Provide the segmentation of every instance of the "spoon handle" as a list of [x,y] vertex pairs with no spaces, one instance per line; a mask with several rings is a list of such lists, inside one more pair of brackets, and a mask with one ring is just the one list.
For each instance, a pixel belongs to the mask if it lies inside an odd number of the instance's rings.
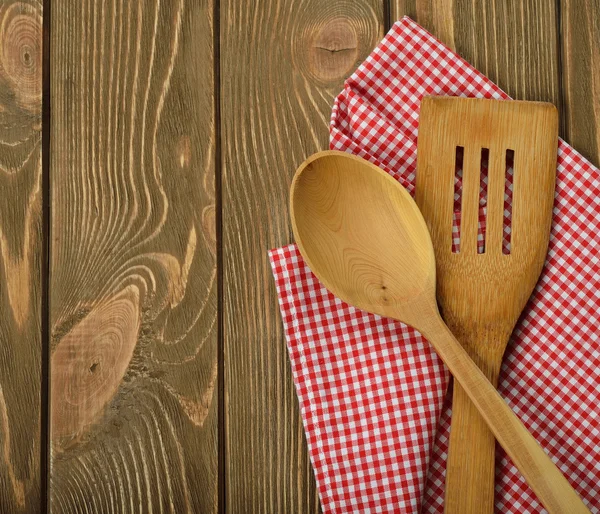
[[550,514],[577,514],[590,512],[566,479],[478,367],[471,359],[437,313],[436,317],[431,317],[427,327],[418,328],[429,341],[479,411],[496,438],[523,476],[540,501]]

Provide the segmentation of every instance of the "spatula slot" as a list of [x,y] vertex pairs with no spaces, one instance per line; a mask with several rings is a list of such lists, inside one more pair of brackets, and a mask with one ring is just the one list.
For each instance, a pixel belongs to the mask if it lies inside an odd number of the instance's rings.
[[477,253],[481,254],[485,253],[486,241],[486,223],[487,201],[488,172],[489,166],[489,148],[481,148],[480,169],[480,189],[479,210],[479,214],[478,218],[479,222],[477,242]]
[[505,156],[505,177],[504,200],[503,233],[502,254],[511,254],[512,211],[514,173],[515,151],[507,148]]
[[453,217],[452,234],[452,253],[460,253],[460,234],[461,220],[462,198],[463,169],[464,157],[464,147],[460,146],[456,146],[455,157],[454,195]]

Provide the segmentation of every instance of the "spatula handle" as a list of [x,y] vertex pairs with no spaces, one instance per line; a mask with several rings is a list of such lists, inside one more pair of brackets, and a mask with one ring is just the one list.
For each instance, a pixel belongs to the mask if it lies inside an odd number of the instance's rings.
[[577,514],[590,512],[566,479],[478,367],[468,355],[438,314],[429,319],[426,326],[417,327],[429,341],[481,414],[497,439],[537,496],[540,501],[550,514]]
[[452,415],[448,456],[446,469],[444,514],[494,514],[495,453],[495,438],[485,421],[461,385],[456,380],[454,384],[452,407]]

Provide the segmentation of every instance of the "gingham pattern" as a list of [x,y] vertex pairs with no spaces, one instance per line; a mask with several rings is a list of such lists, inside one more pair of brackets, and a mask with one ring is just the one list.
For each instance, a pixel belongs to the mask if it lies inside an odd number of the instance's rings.
[[[448,378],[443,366],[419,334],[402,324],[358,311],[330,295],[305,266],[294,244],[270,253],[291,361],[309,447],[324,512],[443,512],[444,479],[450,417],[450,395],[444,400]],[[595,513],[600,512],[600,230],[600,172],[562,140],[558,149],[557,189],[549,254],[543,275],[515,331],[506,354],[499,385],[501,393]],[[412,193],[414,189],[419,102],[424,94],[473,96],[508,99],[504,92],[410,19],[402,19],[349,80],[333,106],[330,147],[359,155],[384,168]],[[496,507],[498,512],[523,513],[543,512],[540,504],[502,450],[497,450]]]

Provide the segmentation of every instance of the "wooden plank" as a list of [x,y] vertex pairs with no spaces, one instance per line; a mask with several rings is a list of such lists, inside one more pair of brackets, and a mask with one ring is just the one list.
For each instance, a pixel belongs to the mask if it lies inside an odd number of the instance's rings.
[[221,45],[223,195],[224,325],[226,404],[226,471],[227,511],[232,512],[317,512],[318,500],[309,461],[271,273],[266,253],[268,249],[292,242],[288,213],[288,189],[295,168],[311,153],[328,147],[328,125],[333,99],[342,87],[343,81],[370,52],[383,35],[383,4],[377,0],[323,2],[316,0],[300,2],[244,2],[224,0],[221,5],[222,34]]
[[600,2],[591,0],[581,1],[561,0],[561,46],[563,71],[565,139],[593,163],[600,166],[600,131],[598,127],[600,123]]
[[392,20],[408,15],[457,52],[465,59],[497,84],[515,99],[549,101],[560,107],[560,91],[556,2],[548,0],[494,0],[487,2],[476,2],[469,0],[392,0]]
[[0,494],[0,512],[39,512],[41,508],[40,438],[42,427],[40,421],[42,352],[41,329],[42,233],[42,165],[41,156],[42,112],[42,4],[38,0],[23,1],[1,0],[0,5]]
[[218,504],[216,282],[213,60],[213,4],[208,0],[66,0],[53,3],[51,57],[52,75],[51,194],[52,198],[50,304],[51,338],[51,512],[215,512]]

